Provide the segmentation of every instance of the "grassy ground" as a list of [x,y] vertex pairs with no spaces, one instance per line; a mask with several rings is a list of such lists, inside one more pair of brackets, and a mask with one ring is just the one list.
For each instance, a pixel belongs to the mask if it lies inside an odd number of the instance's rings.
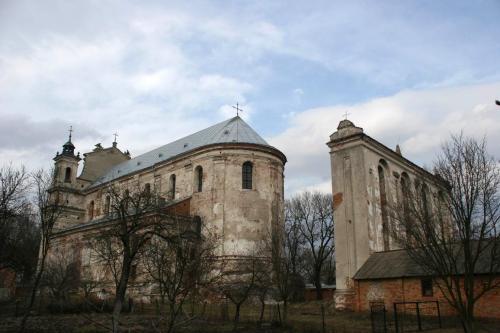
[[[259,323],[260,307],[256,305],[250,305],[242,307],[241,321],[236,331],[244,333],[260,332],[279,333],[321,333],[323,325],[320,303],[313,302],[294,304],[289,307],[287,324],[283,327],[278,325],[283,309],[276,306],[266,306],[263,323]],[[76,333],[107,332],[110,325],[110,314],[91,314],[53,315],[45,314],[31,317],[28,323],[28,332],[47,332]],[[192,333],[197,332],[216,333],[233,332],[234,326],[232,320],[235,310],[230,306],[225,307],[220,305],[206,306],[202,314],[203,307],[199,304],[192,306],[188,304],[185,310],[188,314],[195,313],[194,317],[184,325],[178,328],[178,332]],[[365,313],[339,312],[334,311],[331,304],[325,303],[325,333],[367,333],[372,331],[370,315]],[[159,321],[158,310],[154,305],[145,305],[137,304],[133,314],[123,314],[121,320],[122,332],[156,332],[164,322]],[[20,317],[9,316],[4,313],[0,315],[0,332],[16,332],[20,321]],[[444,329],[427,330],[427,332],[440,333],[457,333],[462,331],[457,327],[457,322],[454,318],[448,319],[444,318],[443,321]],[[486,325],[490,328],[483,332],[500,332],[500,325],[491,322]],[[394,327],[389,314],[388,317],[388,332],[395,332]],[[163,309],[159,312],[165,313]]]

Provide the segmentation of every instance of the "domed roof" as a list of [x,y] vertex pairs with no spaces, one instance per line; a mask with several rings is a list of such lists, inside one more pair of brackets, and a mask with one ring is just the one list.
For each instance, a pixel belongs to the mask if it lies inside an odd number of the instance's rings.
[[351,127],[355,127],[355,126],[350,120],[346,119],[340,121],[339,126],[338,124],[337,130],[341,130],[342,129]]

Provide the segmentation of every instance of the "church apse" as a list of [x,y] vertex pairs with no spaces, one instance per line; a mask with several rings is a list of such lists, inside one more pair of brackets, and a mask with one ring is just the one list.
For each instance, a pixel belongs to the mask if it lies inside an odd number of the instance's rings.
[[[106,190],[114,186],[124,190],[136,186],[153,191],[164,199],[182,205],[184,215],[197,216],[204,225],[218,232],[222,239],[218,255],[234,257],[250,255],[265,237],[269,236],[273,226],[283,225],[284,207],[284,168],[286,161],[285,155],[267,143],[247,124],[240,117],[235,117],[133,158],[129,154],[118,149],[116,142],[109,149],[97,144],[91,152],[84,154],[84,165],[82,173],[77,177],[79,157],[69,152],[74,146],[68,146],[68,153],[55,159],[62,171],[58,175],[67,192],[72,195],[71,204],[78,213],[78,217],[71,218],[71,223],[59,220],[61,228],[56,232],[57,245],[90,238],[109,221],[111,200]],[[71,165],[72,183],[64,183],[64,169]]]

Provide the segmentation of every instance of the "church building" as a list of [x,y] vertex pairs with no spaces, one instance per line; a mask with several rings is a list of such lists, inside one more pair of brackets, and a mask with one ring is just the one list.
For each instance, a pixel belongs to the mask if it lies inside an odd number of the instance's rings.
[[[398,146],[393,150],[364,133],[363,129],[354,125],[351,121],[346,119],[341,121],[327,144],[330,150],[335,229],[336,288],[335,295],[335,304],[337,309],[349,309],[357,311],[369,311],[371,302],[382,303],[391,311],[395,302],[439,301],[441,315],[451,315],[455,312],[448,304],[444,296],[433,282],[433,278],[411,259],[406,250],[402,249],[391,236],[391,228],[395,227],[391,220],[390,205],[397,208],[397,203],[403,201],[405,190],[422,182],[431,211],[440,204],[440,200],[448,193],[449,185],[439,178],[405,158]],[[500,318],[500,290],[496,289],[486,294],[479,300],[476,308],[478,316]],[[478,270],[477,275],[485,273]]]
[[220,255],[234,257],[250,255],[256,244],[267,236],[271,227],[283,224],[284,186],[284,167],[287,159],[282,152],[270,145],[243,120],[237,116],[133,158],[119,148],[115,139],[111,147],[104,148],[98,143],[91,152],[83,154],[83,168],[81,174],[77,174],[81,158],[79,153],[75,155],[75,147],[70,139],[63,146],[63,151],[55,156],[55,176],[52,194],[64,198],[62,215],[55,225],[53,253],[70,246],[84,270],[90,263],[85,245],[85,236],[108,224],[109,202],[105,189],[114,184],[124,189],[133,184],[153,190],[162,197],[178,206],[183,215],[200,217],[202,224],[216,228],[222,237]]

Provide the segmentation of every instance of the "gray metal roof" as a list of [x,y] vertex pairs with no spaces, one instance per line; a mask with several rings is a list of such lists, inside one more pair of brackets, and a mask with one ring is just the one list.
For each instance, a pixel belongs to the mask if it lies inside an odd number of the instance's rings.
[[248,143],[262,145],[272,147],[244,121],[237,116],[185,137],[138,156],[115,166],[94,182],[91,187],[97,186],[123,176],[149,167],[172,158],[176,156],[196,149],[208,145],[222,143]]
[[[387,251],[373,253],[355,274],[354,278],[359,280],[410,277],[431,276],[430,272],[413,260],[406,249]],[[495,243],[489,240],[483,240],[480,253],[474,268],[475,274],[488,274],[492,272],[500,273],[500,259],[498,255],[498,246],[491,246]],[[453,250],[456,254],[456,267],[458,274],[463,274],[464,261],[463,250],[459,242],[452,245]],[[472,242],[472,253],[477,254],[478,241]]]
[[423,268],[413,261],[406,250],[393,250],[395,251],[379,252],[373,253],[355,274],[354,278],[359,280],[368,279],[396,278],[405,277],[410,277],[425,276],[427,275]]

